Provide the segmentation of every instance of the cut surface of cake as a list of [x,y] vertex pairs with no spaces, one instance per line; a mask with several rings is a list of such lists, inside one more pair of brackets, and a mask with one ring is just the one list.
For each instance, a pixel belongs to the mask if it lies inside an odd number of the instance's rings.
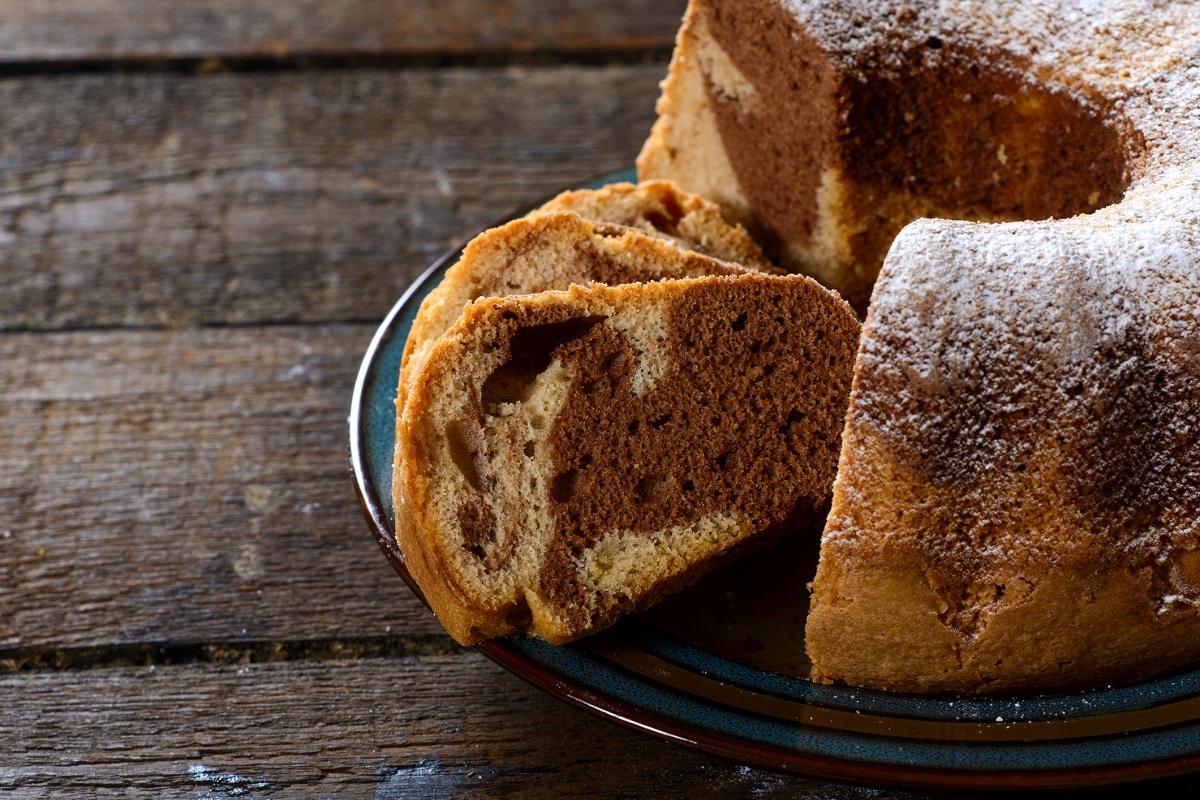
[[749,549],[762,547],[824,514],[834,473],[859,324],[846,302],[808,278],[744,274],[583,288],[477,300],[438,341],[414,377],[397,432],[397,537],[410,572],[448,631],[462,643],[525,631],[559,644],[607,626],[625,611],[641,608]]
[[1200,121],[1200,18],[1193,3],[963,2],[939,3],[692,0],[660,104],[660,117],[638,162],[641,178],[668,178],[709,197],[767,241],[784,263],[844,292],[867,315],[806,635],[815,679],[893,690],[966,693],[1057,689],[1136,680],[1200,661]]

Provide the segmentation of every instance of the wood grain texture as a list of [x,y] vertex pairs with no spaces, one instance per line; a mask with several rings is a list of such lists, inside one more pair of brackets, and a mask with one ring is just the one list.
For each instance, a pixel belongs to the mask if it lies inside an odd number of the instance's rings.
[[651,125],[663,64],[634,65],[331,71],[188,76],[171,74],[85,75],[13,79],[0,82],[0,106],[8,110],[0,132],[0,328],[36,329],[377,320],[435,256],[456,241],[522,206],[601,174],[629,167]]
[[184,3],[149,0],[40,0],[33,2],[0,1],[0,49],[4,62],[203,58],[250,58],[319,55],[435,55],[482,52],[611,50],[670,47],[686,3],[682,0],[557,0],[548,3],[535,0],[345,0],[336,3],[323,0],[190,0]]
[[371,536],[355,498],[348,463],[346,419],[353,380],[374,326],[332,325],[173,331],[0,334],[0,431],[0,649],[89,647],[138,643],[326,640],[365,637],[444,637],[440,626],[393,572]]
[[[13,675],[0,679],[7,707],[0,719],[0,788],[27,798],[74,797],[115,790],[122,798],[152,798],[184,795],[257,798],[328,797],[397,800],[462,797],[491,798],[637,797],[865,800],[882,796],[878,790],[828,784],[731,764],[644,737],[554,701],[467,649],[456,655],[401,659],[119,669]],[[895,800],[917,796],[898,791],[885,796]]]

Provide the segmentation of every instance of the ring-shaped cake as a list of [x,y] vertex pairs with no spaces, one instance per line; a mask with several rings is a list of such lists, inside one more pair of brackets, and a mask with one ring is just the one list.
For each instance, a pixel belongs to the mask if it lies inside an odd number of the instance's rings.
[[1200,142],[1200,13],[1190,2],[946,0],[940,3],[791,0],[692,0],[679,40],[653,132],[639,160],[640,178],[666,178],[711,199],[762,238],[785,265],[817,277],[867,313],[806,636],[816,679],[896,690],[978,692],[1061,688],[1136,680],[1200,660]]

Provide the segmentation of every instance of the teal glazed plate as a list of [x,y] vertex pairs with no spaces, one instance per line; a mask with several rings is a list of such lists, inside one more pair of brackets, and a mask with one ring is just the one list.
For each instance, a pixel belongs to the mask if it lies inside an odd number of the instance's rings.
[[[814,573],[820,530],[814,530],[774,549],[734,564],[639,616],[628,618],[605,632],[560,648],[532,638],[508,638],[477,645],[485,656],[556,697],[637,730],[744,763],[819,777],[894,786],[991,789],[1080,787],[1167,776],[1200,769],[1200,670],[1134,685],[1058,696],[966,698],[901,695],[810,682],[803,638],[807,601],[806,583]],[[390,563],[419,597],[394,536],[391,485],[397,379],[404,342],[420,303],[460,255],[460,247],[440,258],[411,286],[386,317],[365,354],[354,391],[350,421],[351,458],[358,492],[367,520]],[[588,186],[636,178],[630,170],[607,177]]]

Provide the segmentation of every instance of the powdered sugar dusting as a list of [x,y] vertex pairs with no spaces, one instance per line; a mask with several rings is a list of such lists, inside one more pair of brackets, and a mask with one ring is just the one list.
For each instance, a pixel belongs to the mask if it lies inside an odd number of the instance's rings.
[[1155,159],[1165,156],[1159,147],[1172,152],[1171,163],[1180,164],[1200,153],[1200,103],[1200,81],[1195,80],[1200,61],[1200,13],[1192,3],[1164,0],[1026,0],[1017,3],[998,0],[945,0],[923,3],[900,0],[784,0],[784,5],[850,69],[860,68],[868,59],[874,68],[915,44],[951,45],[987,53],[1003,53],[1016,64],[1026,65],[1029,78],[1105,98],[1145,136]]
[[[1091,570],[1118,564],[1150,570],[1161,593],[1197,598],[1196,586],[1174,586],[1168,567],[1179,553],[1195,549],[1200,537],[1200,280],[1200,164],[1168,170],[1155,185],[1133,189],[1121,204],[1068,220],[995,225],[923,219],[905,228],[893,245],[878,283],[864,333],[846,437],[847,448],[868,437],[898,461],[907,473],[924,477],[941,506],[917,515],[907,533],[937,568],[963,577],[996,580],[1035,562],[1069,564]],[[855,475],[841,476],[826,540],[857,539],[863,532],[851,523],[850,507],[880,502],[872,491],[889,492],[895,487],[861,484]]]
[[[1194,606],[1200,590],[1175,580],[1170,565],[1200,544],[1200,170],[1200,15],[1186,3],[1093,1],[1006,3],[951,0],[912,12],[902,3],[839,5],[791,2],[793,9],[819,20],[846,57],[881,46],[901,28],[906,36],[937,36],[1007,53],[1028,63],[1032,77],[1100,95],[1146,142],[1126,197],[1116,205],[1073,219],[995,224],[922,219],[905,228],[892,245],[875,290],[860,353],[845,442],[853,463],[855,452],[882,451],[901,468],[887,482],[865,465],[840,474],[825,541],[850,553],[866,533],[862,520],[905,480],[929,488],[908,498],[910,521],[889,525],[891,545],[912,547],[948,582],[998,581],[1029,565],[1070,564],[1090,570],[1121,564],[1145,572],[1160,604]],[[848,15],[858,22],[848,35],[831,33]]]

